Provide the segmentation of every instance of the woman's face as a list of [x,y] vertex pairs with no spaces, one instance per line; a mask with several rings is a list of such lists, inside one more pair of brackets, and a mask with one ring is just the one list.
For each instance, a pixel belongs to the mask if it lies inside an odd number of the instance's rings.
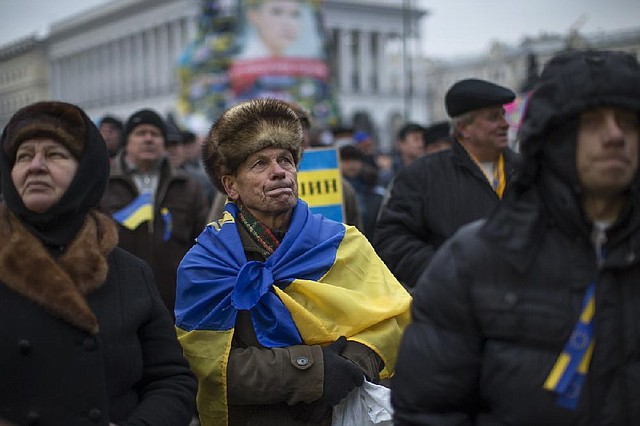
[[301,8],[299,1],[295,0],[268,0],[263,2],[257,7],[248,10],[248,17],[250,21],[256,28],[263,42],[269,50],[271,55],[282,55],[286,48],[296,41],[299,36]]
[[12,181],[25,206],[30,210],[37,213],[44,213],[61,198],[69,186],[78,168],[78,161],[63,144],[49,138],[28,139],[19,146],[15,158],[15,162],[11,172]]

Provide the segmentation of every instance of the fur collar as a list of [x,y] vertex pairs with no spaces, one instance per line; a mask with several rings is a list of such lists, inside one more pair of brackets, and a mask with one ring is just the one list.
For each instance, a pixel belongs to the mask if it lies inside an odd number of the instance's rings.
[[99,332],[97,319],[87,303],[85,296],[99,288],[105,281],[108,270],[106,256],[117,244],[118,239],[117,228],[110,218],[94,210],[87,215],[84,224],[63,255],[55,261],[40,241],[28,231],[12,213],[4,205],[0,205],[0,255],[0,282],[42,307],[51,314],[82,330],[95,334]]

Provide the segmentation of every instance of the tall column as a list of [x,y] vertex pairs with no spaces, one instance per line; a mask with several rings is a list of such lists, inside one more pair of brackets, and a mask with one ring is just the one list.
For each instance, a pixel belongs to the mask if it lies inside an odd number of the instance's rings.
[[144,33],[138,33],[133,36],[133,46],[131,58],[135,77],[134,80],[133,91],[135,99],[139,99],[144,97],[146,93],[145,70],[145,60],[144,37]]
[[366,31],[361,30],[358,34],[358,56],[357,60],[358,66],[357,72],[359,73],[359,82],[360,92],[365,93],[370,93],[371,89],[372,67],[371,42],[371,33]]
[[51,82],[49,91],[49,95],[51,99],[57,99],[61,98],[60,93],[62,93],[61,86],[62,82],[61,81],[62,72],[61,71],[61,64],[62,60],[60,58],[53,61],[53,65],[51,69],[51,73],[50,78]]
[[157,50],[158,56],[157,60],[158,66],[158,93],[161,94],[167,93],[169,88],[169,76],[172,65],[170,60],[168,25],[166,23],[157,28]]
[[177,86],[178,81],[177,76],[177,72],[178,60],[183,48],[187,46],[188,42],[182,40],[181,20],[176,20],[171,22],[170,27],[171,35],[170,58],[172,66],[170,74],[170,87],[173,91]]
[[385,94],[388,89],[387,78],[385,70],[386,61],[385,63],[386,38],[386,34],[377,32],[374,34],[376,47],[374,61],[375,72],[374,77],[376,80],[376,85],[378,93]]
[[121,45],[122,39],[117,39],[109,42],[110,60],[107,66],[108,72],[107,78],[108,82],[107,101],[109,103],[121,102],[124,92],[124,86],[123,81],[125,72],[123,66],[123,62],[121,56]]
[[156,30],[155,27],[145,31],[146,46],[145,47],[145,55],[143,55],[146,85],[145,95],[153,95],[157,94],[159,86],[158,84],[159,70],[161,66],[158,60],[156,41]]
[[337,30],[338,38],[338,56],[339,84],[340,90],[347,92],[352,92],[351,75],[353,62],[351,60],[351,33],[347,30],[340,28]]
[[129,35],[122,39],[122,55],[123,65],[122,63],[123,72],[120,77],[122,79],[121,83],[123,87],[124,98],[128,100],[133,98],[135,93],[134,82],[135,80],[133,62],[133,35]]

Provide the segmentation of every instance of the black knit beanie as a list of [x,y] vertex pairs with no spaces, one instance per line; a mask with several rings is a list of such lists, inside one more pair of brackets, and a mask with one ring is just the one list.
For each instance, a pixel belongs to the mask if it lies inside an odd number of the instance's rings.
[[165,123],[158,113],[150,109],[143,109],[135,112],[129,117],[126,123],[123,136],[125,144],[127,143],[128,137],[135,127],[139,125],[146,124],[156,126],[161,132],[165,141],[167,140],[167,128]]

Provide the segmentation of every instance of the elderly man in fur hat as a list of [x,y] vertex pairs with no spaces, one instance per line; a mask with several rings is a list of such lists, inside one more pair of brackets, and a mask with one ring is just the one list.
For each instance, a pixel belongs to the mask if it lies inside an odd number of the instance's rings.
[[297,170],[302,150],[302,128],[295,112],[284,102],[272,99],[257,99],[236,105],[225,112],[212,127],[204,146],[203,158],[213,184],[230,197],[223,218],[207,226],[180,264],[175,312],[179,339],[200,383],[198,404],[202,425],[253,424],[258,418],[262,424],[292,425],[301,424],[331,424],[332,409],[365,379],[374,382],[393,372],[398,342],[407,322],[410,297],[378,257],[372,247],[357,229],[311,213],[307,205],[298,198]]

